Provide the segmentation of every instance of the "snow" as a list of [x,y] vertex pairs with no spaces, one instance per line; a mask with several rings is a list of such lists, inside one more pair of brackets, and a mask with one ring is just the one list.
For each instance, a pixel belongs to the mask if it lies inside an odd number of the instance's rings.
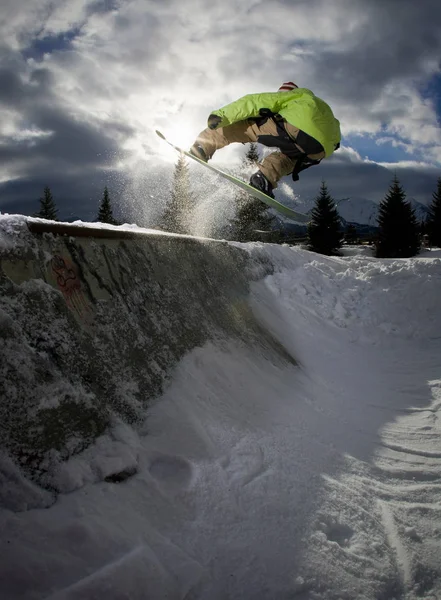
[[[296,360],[297,364],[274,363],[258,348],[250,349],[232,340],[210,341],[188,353],[177,366],[168,388],[150,410],[143,429],[136,431],[119,421],[91,447],[65,463],[57,476],[58,497],[29,483],[6,456],[0,457],[0,476],[10,484],[0,492],[0,599],[63,600],[104,598],[121,599],[289,599],[435,600],[441,598],[441,418],[441,250],[431,250],[411,259],[376,260],[366,248],[347,247],[344,257],[325,257],[299,248],[255,243],[240,245],[258,265],[272,264],[272,274],[252,282],[249,301],[258,320]],[[6,220],[3,247],[25,243],[25,226],[18,217],[1,217]],[[118,484],[105,478],[116,469],[128,472],[128,478]],[[130,382],[121,381],[121,390],[130,390]]]
[[[12,215],[5,213],[0,213],[0,251],[16,248],[22,245],[32,245],[32,239],[27,226],[28,223],[42,223],[50,226],[54,222],[45,219],[20,215]],[[109,230],[117,232],[132,232],[159,235],[170,237],[189,237],[188,235],[172,233],[158,229],[143,228],[135,224],[126,223],[116,226],[93,221],[93,223],[78,220],[71,222],[60,222],[60,224],[75,228],[81,228],[86,227],[92,230]],[[201,236],[197,236],[197,239],[211,239]]]

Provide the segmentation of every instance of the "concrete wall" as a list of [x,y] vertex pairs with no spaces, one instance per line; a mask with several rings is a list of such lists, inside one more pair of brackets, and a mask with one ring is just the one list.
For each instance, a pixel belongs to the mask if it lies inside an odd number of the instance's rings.
[[[258,345],[286,361],[292,361],[281,346],[260,327],[247,305],[248,286],[252,271],[247,252],[223,242],[173,236],[87,229],[30,222],[30,229],[21,244],[11,244],[0,250],[0,420],[2,427],[0,448],[20,463],[26,475],[43,486],[50,487],[48,473],[54,464],[82,451],[104,432],[115,417],[135,427],[147,418],[149,402],[160,395],[177,362],[189,351],[209,339],[237,339],[238,343]],[[262,275],[270,268],[263,266]]]

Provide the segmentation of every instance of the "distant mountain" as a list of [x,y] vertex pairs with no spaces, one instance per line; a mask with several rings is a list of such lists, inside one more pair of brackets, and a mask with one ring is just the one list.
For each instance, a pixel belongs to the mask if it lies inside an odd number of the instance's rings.
[[415,213],[418,221],[424,221],[428,215],[428,210],[429,212],[428,206],[421,203],[412,198],[410,198],[411,206],[415,209]]
[[[361,197],[354,197],[352,198],[335,199],[335,204],[340,215],[345,222],[352,223],[356,223],[373,227],[377,227],[378,203]],[[303,199],[294,201],[280,198],[282,202],[286,202],[290,206],[303,213],[309,213],[315,205],[315,199]],[[417,220],[421,221],[426,218],[428,211],[428,207],[412,198],[410,198],[411,205],[415,209]]]

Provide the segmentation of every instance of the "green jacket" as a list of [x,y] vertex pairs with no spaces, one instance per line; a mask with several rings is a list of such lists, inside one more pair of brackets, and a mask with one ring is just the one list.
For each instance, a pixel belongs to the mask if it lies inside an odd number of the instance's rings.
[[265,108],[281,115],[287,122],[308,134],[321,143],[327,156],[331,155],[341,140],[340,126],[339,121],[335,118],[329,105],[312,93],[308,88],[298,88],[292,91],[274,92],[247,95],[211,113],[219,116],[222,120],[218,126],[225,127],[239,121],[259,116],[259,109]]

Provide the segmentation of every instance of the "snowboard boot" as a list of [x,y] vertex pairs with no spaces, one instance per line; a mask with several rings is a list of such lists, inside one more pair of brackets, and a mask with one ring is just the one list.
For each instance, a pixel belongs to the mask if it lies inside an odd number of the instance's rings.
[[200,144],[196,143],[190,148],[189,152],[190,154],[204,162],[208,162],[208,158],[203,148]]
[[273,187],[270,181],[264,176],[262,172],[258,171],[252,175],[249,182],[249,185],[262,192],[274,199]]

